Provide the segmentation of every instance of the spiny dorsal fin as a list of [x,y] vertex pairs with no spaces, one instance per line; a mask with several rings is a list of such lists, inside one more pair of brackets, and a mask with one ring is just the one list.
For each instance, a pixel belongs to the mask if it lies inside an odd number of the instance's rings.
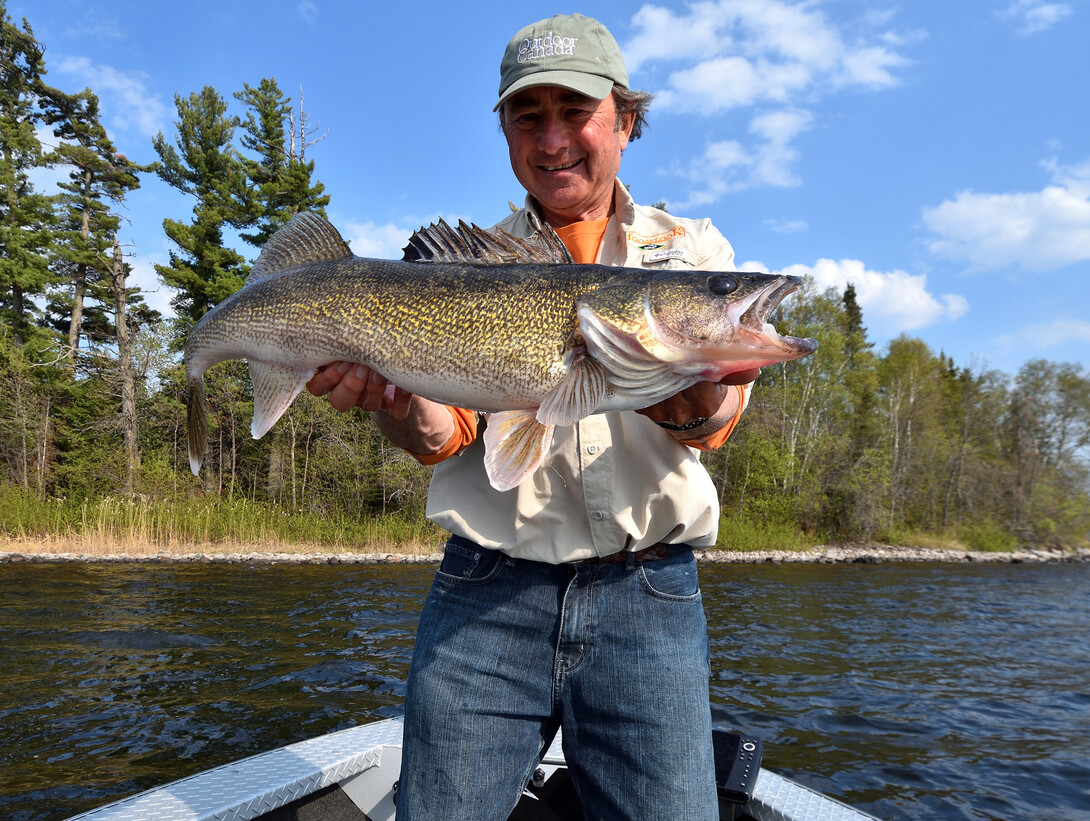
[[440,218],[438,222],[419,230],[413,234],[404,250],[403,260],[424,263],[458,263],[480,265],[491,265],[533,263],[550,263],[573,264],[573,259],[561,240],[549,226],[543,225],[543,230],[528,239],[519,238],[501,229],[490,231],[460,221],[456,230]]
[[335,227],[317,213],[301,212],[275,233],[264,246],[247,279],[247,283],[260,280],[286,269],[308,263],[341,259],[352,256],[351,251]]

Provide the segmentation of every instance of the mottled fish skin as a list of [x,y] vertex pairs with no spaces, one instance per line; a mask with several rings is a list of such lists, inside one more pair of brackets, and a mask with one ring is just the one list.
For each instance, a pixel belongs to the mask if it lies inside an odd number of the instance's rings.
[[494,414],[485,431],[486,463],[492,484],[501,490],[516,486],[543,459],[555,424],[570,424],[596,411],[643,408],[703,379],[717,380],[731,372],[805,356],[817,348],[814,341],[779,336],[766,322],[769,312],[799,284],[797,278],[757,274],[663,271],[574,264],[555,234],[528,241],[463,225],[456,231],[443,223],[414,234],[403,262],[353,257],[335,228],[316,214],[300,214],[269,240],[244,287],[204,316],[188,336],[184,358],[189,386],[188,421],[191,469],[197,475],[206,448],[207,428],[202,374],[214,363],[240,357],[249,361],[255,396],[253,436],[264,436],[319,367],[333,361],[359,362],[373,368],[402,389],[439,402]]

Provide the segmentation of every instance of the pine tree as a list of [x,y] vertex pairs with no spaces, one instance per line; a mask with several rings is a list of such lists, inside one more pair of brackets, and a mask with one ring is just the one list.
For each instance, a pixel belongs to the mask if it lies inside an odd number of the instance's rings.
[[308,129],[309,118],[300,101],[297,120],[289,98],[284,97],[274,78],[264,78],[256,88],[244,83],[244,90],[234,96],[247,106],[248,111],[242,123],[244,129],[240,143],[256,155],[256,159],[242,157],[242,164],[251,183],[246,204],[253,233],[241,233],[242,239],[259,248],[281,227],[300,211],[312,211],[325,215],[324,209],[330,199],[321,182],[312,182],[315,162],[306,160],[306,149],[323,138],[308,141],[314,131]]
[[11,327],[13,343],[20,348],[35,326],[31,319],[37,311],[31,297],[42,295],[53,278],[48,266],[52,219],[50,198],[35,191],[29,177],[30,172],[49,163],[35,129],[54,107],[60,93],[44,84],[43,46],[36,40],[29,24],[24,18],[21,29],[10,22],[4,3],[0,0],[0,317]]
[[114,306],[111,271],[113,265],[112,250],[120,219],[110,206],[121,202],[128,192],[140,187],[137,172],[145,170],[118,154],[100,121],[98,97],[89,89],[69,97],[55,125],[55,135],[62,140],[55,153],[56,159],[72,168],[68,182],[59,183],[57,241],[55,269],[68,282],[64,293],[56,293],[50,307],[59,329],[67,334],[67,358],[73,371],[85,322],[101,337],[114,336],[107,315]]
[[152,141],[159,158],[154,170],[168,185],[196,198],[192,223],[187,224],[173,219],[164,220],[164,230],[179,251],[171,251],[169,265],[156,265],[156,270],[165,283],[180,292],[172,299],[172,305],[182,317],[195,322],[212,307],[240,288],[248,272],[245,258],[224,244],[224,229],[244,227],[248,219],[247,210],[241,204],[247,202],[245,170],[231,141],[239,122],[237,117],[227,115],[227,103],[210,85],[200,92],[175,98],[179,118],[175,124],[177,129],[177,149],[168,143],[161,132]]
[[858,303],[853,283],[847,283],[842,298],[843,309],[843,331],[845,335],[845,351],[847,358],[846,383],[852,397],[853,408],[851,438],[851,458],[854,463],[862,458],[867,450],[875,445],[878,434],[876,413],[877,401],[877,378],[872,344],[866,338],[867,331],[863,321],[862,310]]

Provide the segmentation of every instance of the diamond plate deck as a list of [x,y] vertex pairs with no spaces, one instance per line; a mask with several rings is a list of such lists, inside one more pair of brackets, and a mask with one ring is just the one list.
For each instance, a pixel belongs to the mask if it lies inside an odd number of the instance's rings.
[[71,821],[247,821],[309,793],[381,764],[384,746],[400,748],[402,737],[402,720],[389,719],[317,737],[221,766],[121,800],[76,816]]
[[745,806],[745,812],[760,821],[879,821],[873,817],[770,771],[762,768],[755,784],[752,798]]

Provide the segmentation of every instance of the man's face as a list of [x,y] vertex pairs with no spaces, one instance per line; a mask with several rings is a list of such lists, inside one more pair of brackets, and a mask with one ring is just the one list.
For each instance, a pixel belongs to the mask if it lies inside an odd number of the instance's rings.
[[520,183],[538,202],[547,221],[554,226],[561,227],[577,221],[603,218],[610,213],[615,179],[619,170],[622,150],[627,146],[633,122],[633,115],[621,117],[620,128],[612,96],[599,101],[560,87],[543,85],[520,92],[504,103],[505,131],[513,170]]

